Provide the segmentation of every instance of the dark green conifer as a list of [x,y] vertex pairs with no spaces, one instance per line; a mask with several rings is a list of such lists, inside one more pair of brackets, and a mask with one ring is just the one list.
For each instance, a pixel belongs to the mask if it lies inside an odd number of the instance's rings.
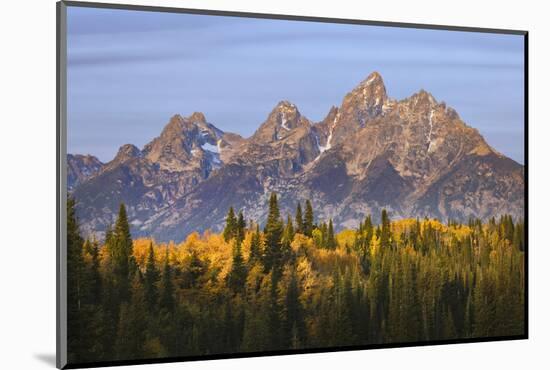
[[118,329],[116,340],[116,351],[117,359],[124,360],[139,358],[143,352],[143,347],[146,339],[146,335],[148,314],[146,308],[146,304],[143,286],[141,280],[139,270],[134,275],[131,287],[131,298],[130,302],[121,304]]
[[244,290],[245,282],[246,284],[247,271],[242,255],[241,248],[241,244],[235,241],[233,246],[233,250],[232,267],[230,272],[228,276],[228,286],[235,292],[240,292]]
[[102,285],[100,267],[99,245],[97,241],[93,240],[90,244],[89,252],[91,259],[91,263],[89,272],[90,290],[90,303],[98,306],[101,302],[102,291],[101,293]]
[[169,252],[167,248],[166,255],[160,283],[161,289],[159,301],[159,306],[160,308],[169,312],[173,312],[175,308],[174,286],[172,279],[172,272],[171,267],[169,261]]
[[293,269],[285,297],[284,308],[283,335],[284,346],[287,348],[297,349],[302,347],[305,343],[306,329],[305,330],[304,311],[302,305],[299,299],[300,295],[300,291],[295,271]]
[[295,234],[291,216],[290,217],[290,213],[287,217],[287,222],[283,233],[282,242],[282,256],[283,262],[288,261],[291,255],[292,251],[291,244],[294,239]]
[[261,257],[262,250],[261,245],[261,238],[260,234],[259,225],[256,225],[256,231],[253,233],[251,241],[249,260],[249,264],[252,264],[258,261],[260,261]]
[[304,232],[304,224],[301,205],[299,202],[297,206],[295,218],[296,228],[295,232],[303,234]]
[[113,272],[115,276],[114,282],[114,286],[117,296],[120,301],[128,301],[130,297],[130,277],[135,271],[135,262],[133,256],[133,245],[125,206],[121,202],[118,217],[112,235],[110,242],[109,249]]
[[269,271],[273,268],[279,269],[282,256],[281,243],[283,232],[283,223],[280,217],[276,193],[272,193],[270,198],[269,207],[269,212],[266,225],[264,231],[265,238],[264,261],[264,266],[266,271]]
[[309,237],[313,236],[312,235],[313,230],[314,226],[314,218],[313,209],[310,201],[306,199],[306,207],[304,223],[304,234]]
[[319,229],[321,233],[321,243],[320,247],[323,248],[327,248],[327,241],[328,227],[326,223],[324,221],[319,227]]
[[381,215],[381,221],[380,238],[381,246],[384,247],[389,247],[390,245],[391,232],[390,225],[390,220],[387,211],[383,208]]
[[242,211],[239,211],[238,218],[236,226],[236,231],[235,236],[239,245],[244,240],[245,236],[246,223],[244,219],[244,217]]
[[336,249],[337,245],[337,242],[334,233],[333,223],[332,219],[329,219],[329,221],[327,233],[326,246],[327,248],[332,250]]
[[196,250],[192,250],[188,269],[189,275],[189,285],[192,287],[197,287],[201,277],[203,276],[206,270],[205,264],[200,258]]
[[69,361],[75,362],[79,361],[83,350],[81,341],[85,334],[82,327],[83,302],[84,296],[83,292],[85,275],[84,269],[83,248],[84,241],[80,234],[78,222],[75,212],[75,201],[70,197],[67,201],[67,303],[68,301],[67,310],[68,328],[67,326],[68,341],[67,346]]
[[237,226],[237,219],[236,219],[233,207],[230,207],[228,213],[226,217],[226,224],[223,232],[224,240],[227,242],[232,238],[236,236]]
[[158,289],[157,285],[160,277],[160,272],[156,265],[154,252],[153,245],[152,241],[149,246],[148,257],[147,257],[145,273],[144,279],[145,291],[145,299],[149,312],[153,312],[157,306],[158,294]]

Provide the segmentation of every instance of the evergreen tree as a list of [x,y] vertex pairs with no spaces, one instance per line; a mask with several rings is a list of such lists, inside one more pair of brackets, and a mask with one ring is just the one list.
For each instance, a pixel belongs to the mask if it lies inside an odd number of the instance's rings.
[[304,224],[301,205],[299,202],[297,206],[295,218],[296,228],[295,232],[297,233],[304,234]]
[[304,311],[301,303],[299,299],[300,293],[295,270],[293,270],[290,279],[285,298],[283,333],[284,346],[287,348],[297,349],[303,347],[305,343],[306,335],[304,316]]
[[442,332],[442,339],[453,339],[457,338],[457,335],[453,318],[450,308],[448,308],[444,315],[443,322],[444,324]]
[[336,249],[337,245],[337,242],[334,233],[334,231],[332,219],[329,219],[329,221],[327,233],[327,237],[326,246],[327,248],[332,250]]
[[268,328],[269,348],[276,350],[283,349],[284,345],[282,341],[282,308],[279,303],[278,294],[278,286],[280,279],[280,272],[274,268],[269,276],[271,280],[270,289],[270,294],[268,304],[268,310],[267,314]]
[[295,230],[293,224],[292,218],[291,217],[289,213],[287,216],[287,221],[285,229],[285,232],[286,236],[290,242],[294,239],[295,234]]
[[161,289],[159,301],[159,308],[169,312],[173,312],[175,308],[174,287],[172,279],[172,273],[171,266],[169,262],[169,252],[167,248],[165,260],[160,283]]
[[313,236],[312,235],[313,230],[314,226],[314,218],[313,209],[310,201],[306,199],[306,207],[304,223],[303,230],[304,228],[304,234],[309,237]]
[[381,246],[384,248],[389,247],[390,245],[391,230],[390,229],[390,220],[387,211],[383,208],[381,215],[381,227],[380,236]]
[[116,347],[117,327],[119,323],[120,305],[119,298],[115,290],[114,275],[112,272],[112,268],[109,264],[104,272],[102,288],[102,298],[101,303],[103,316],[102,316],[100,325],[102,330],[100,344],[103,349],[103,354],[105,359],[113,359],[116,355]]
[[343,275],[339,272],[335,272],[333,278],[334,283],[330,293],[329,307],[332,307],[328,326],[331,328],[330,340],[336,345],[342,345],[345,343],[353,343],[353,330],[352,326],[350,300],[352,296],[352,291],[351,282],[349,278],[349,274]]
[[320,226],[319,228],[321,233],[321,238],[320,247],[323,248],[327,248],[328,232],[328,227],[326,223],[324,221]]
[[128,301],[130,296],[130,276],[135,270],[135,262],[132,254],[133,245],[125,206],[121,202],[119,209],[119,213],[110,242],[109,249],[114,277],[114,285],[115,293],[120,301]]
[[99,260],[97,254],[97,245],[93,245],[88,241],[84,241],[80,235],[78,221],[75,214],[75,204],[72,199],[68,199],[67,204],[67,295],[68,343],[68,358],[77,362],[83,362],[90,361],[102,355],[101,336],[101,309],[98,307],[100,303],[100,291]]
[[287,222],[283,233],[282,242],[282,258],[284,263],[290,258],[292,251],[291,244],[294,239],[295,234],[293,225],[292,220],[290,214],[287,217]]
[[230,207],[226,218],[226,224],[223,232],[224,240],[227,242],[232,238],[236,236],[237,226],[237,219],[236,219],[233,207]]
[[146,303],[143,286],[138,271],[134,276],[131,288],[131,302],[121,304],[121,311],[119,317],[119,321],[118,330],[116,338],[116,349],[117,359],[124,360],[142,358],[143,354],[143,347],[146,339],[146,335],[148,314],[146,310]]
[[68,328],[67,326],[68,341],[67,346],[69,361],[74,362],[78,362],[84,349],[81,342],[85,335],[85,329],[82,325],[83,313],[83,309],[85,269],[83,254],[83,247],[84,241],[80,234],[78,221],[75,212],[75,201],[70,197],[67,201],[67,303],[67,312]]
[[273,268],[279,270],[281,266],[280,264],[282,256],[281,240],[283,233],[283,224],[281,219],[277,201],[277,197],[275,193],[272,192],[269,203],[269,211],[266,225],[264,231],[265,238],[264,263],[265,271],[269,271]]
[[236,234],[235,236],[239,245],[244,240],[245,236],[246,223],[244,219],[244,217],[242,211],[239,211],[238,218],[236,226]]
[[421,227],[420,220],[417,218],[414,225],[412,229],[409,233],[410,242],[415,249],[415,250],[419,250],[421,236]]
[[246,282],[247,272],[242,255],[241,250],[241,244],[235,241],[233,246],[233,250],[232,267],[230,272],[228,276],[228,286],[235,292],[242,292],[244,288]]
[[374,233],[374,230],[372,220],[370,215],[368,215],[365,219],[364,223],[364,227],[365,237],[367,241],[370,241],[371,240]]
[[84,345],[85,349],[83,355],[83,360],[88,361],[93,361],[103,356],[104,350],[102,343],[102,338],[104,330],[104,313],[102,305],[102,279],[100,267],[99,245],[95,239],[89,245],[89,251],[90,260],[87,270],[87,281],[88,287],[86,290],[86,297],[84,301],[86,302],[85,312],[86,330],[86,337]]
[[149,312],[152,313],[155,309],[157,304],[158,296],[158,289],[157,285],[160,277],[160,272],[156,265],[154,251],[153,247],[153,243],[151,241],[149,248],[148,255],[147,259],[144,279],[145,287],[145,299]]
[[251,265],[256,262],[260,261],[261,257],[262,250],[261,245],[261,238],[259,229],[259,225],[256,225],[256,231],[253,233],[251,241],[249,260],[249,265]]
[[205,273],[206,269],[205,263],[201,260],[196,250],[191,251],[191,256],[188,269],[189,277],[189,287],[197,287],[200,279]]
[[90,261],[87,271],[86,283],[88,284],[88,287],[86,303],[94,305],[99,305],[101,302],[101,289],[102,283],[101,278],[100,267],[99,244],[95,239],[91,242],[87,240],[84,248],[87,254],[89,255]]
[[[269,322],[267,319],[269,315],[270,292],[272,291],[270,284],[271,280],[270,276],[261,274],[261,282],[258,287],[254,286],[247,290],[255,293],[249,296],[245,312],[245,322],[241,350],[246,352],[266,350],[270,348],[270,339]],[[249,279],[254,272],[249,273]]]
[[113,243],[113,234],[114,236],[113,227],[110,223],[109,225],[107,225],[105,233],[105,245],[108,246],[112,245]]
[[223,323],[220,337],[222,340],[221,347],[232,352],[238,351],[241,345],[242,341],[244,326],[244,308],[239,296],[235,296],[231,299],[227,299],[223,308]]

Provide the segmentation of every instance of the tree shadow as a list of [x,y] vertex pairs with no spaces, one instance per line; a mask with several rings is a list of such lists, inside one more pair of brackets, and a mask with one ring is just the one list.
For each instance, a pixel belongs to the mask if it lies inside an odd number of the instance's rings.
[[53,367],[56,367],[56,355],[54,354],[49,353],[45,354],[34,354],[34,357],[44,363]]

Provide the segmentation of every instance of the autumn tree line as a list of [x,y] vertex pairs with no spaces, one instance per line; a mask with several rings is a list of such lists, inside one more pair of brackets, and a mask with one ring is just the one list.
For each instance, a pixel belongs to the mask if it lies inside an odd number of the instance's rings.
[[425,219],[390,220],[388,212],[382,211],[380,224],[375,225],[369,215],[355,229],[335,233],[332,220],[316,222],[311,203],[298,204],[294,215],[281,216],[276,194],[271,194],[265,227],[246,219],[242,212],[229,208],[223,233],[190,234],[184,242],[162,244],[146,238],[132,240],[125,207],[121,205],[116,223],[106,233],[105,241],[85,240],[81,235],[72,199],[68,201],[67,239],[68,247],[68,350],[70,363],[261,351],[520,335],[524,334],[524,223],[505,216],[484,223],[474,218],[466,224]]

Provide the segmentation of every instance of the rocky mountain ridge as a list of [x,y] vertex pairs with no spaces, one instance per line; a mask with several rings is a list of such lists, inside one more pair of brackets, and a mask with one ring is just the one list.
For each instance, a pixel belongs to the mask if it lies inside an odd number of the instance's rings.
[[203,113],[194,113],[188,117],[173,116],[158,137],[140,149],[130,144],[122,146],[114,159],[105,164],[69,154],[69,190],[78,202],[77,210],[85,232],[101,234],[113,220],[120,202],[127,204],[133,235],[150,235],[159,240],[180,240],[192,231],[219,230],[230,205],[242,210],[247,218],[264,221],[265,203],[272,190],[279,193],[283,212],[293,212],[297,202],[312,199],[316,214],[321,218],[333,217],[336,228],[353,227],[368,213],[378,217],[382,208],[388,209],[394,218],[420,217],[452,218],[465,221],[470,217],[487,218],[507,213],[517,218],[523,217],[524,168],[491,148],[477,130],[465,124],[456,111],[423,90],[400,101],[388,98],[381,75],[374,71],[346,96],[339,107],[332,107],[322,122],[312,122],[302,115],[294,103],[286,101],[279,102],[252,136],[246,139],[236,134],[223,132],[207,121]]
[[104,165],[97,157],[91,155],[69,154],[67,156],[67,185],[69,192],[77,186],[102,170]]

